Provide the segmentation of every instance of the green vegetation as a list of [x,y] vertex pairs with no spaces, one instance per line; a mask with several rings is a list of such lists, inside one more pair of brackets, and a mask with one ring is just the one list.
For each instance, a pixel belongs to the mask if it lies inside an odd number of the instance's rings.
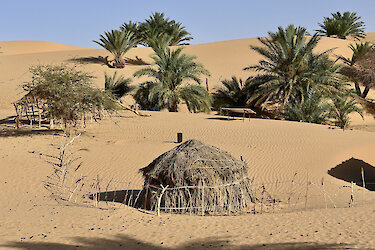
[[292,24],[285,29],[279,27],[276,33],[269,32],[270,38],[257,38],[264,45],[263,47],[251,46],[252,49],[260,54],[264,57],[257,65],[245,68],[245,70],[254,70],[261,73],[251,79],[250,85],[258,87],[248,101],[257,100],[256,105],[260,105],[264,108],[273,106],[277,108],[279,112],[283,112],[286,105],[294,99],[302,99],[303,93],[307,91],[307,86],[312,86],[321,89],[321,91],[332,92],[338,83],[338,73],[339,67],[333,62],[329,60],[328,56],[329,50],[319,54],[313,53],[313,50],[316,46],[320,38],[315,34],[307,41],[307,33],[305,28],[301,27],[295,28]]
[[331,106],[329,103],[329,98],[328,98],[315,89],[311,87],[304,91],[302,100],[296,99],[287,104],[286,109],[286,116],[289,120],[306,122],[311,123],[316,123],[320,124],[325,123],[329,120],[330,116],[330,112]]
[[170,19],[166,17],[164,13],[155,12],[147,19],[143,22],[138,23],[130,21],[128,23],[124,23],[120,28],[124,31],[134,33],[137,40],[139,44],[150,47],[154,47],[151,41],[162,39],[169,38],[168,46],[186,45],[188,41],[194,39],[189,35],[191,35],[181,23]]
[[332,17],[324,17],[323,23],[318,25],[322,28],[316,31],[321,34],[328,37],[332,36],[336,36],[341,39],[346,39],[349,35],[358,40],[365,37],[364,28],[365,27],[364,22],[360,21],[361,17],[357,16],[357,13],[353,12],[344,12],[342,15],[339,11],[335,13],[331,13]]
[[45,111],[48,118],[56,121],[60,121],[67,127],[71,126],[75,127],[78,121],[81,121],[84,116],[90,116],[95,118],[99,118],[105,113],[110,113],[115,111],[119,108],[111,96],[107,93],[101,90],[92,87],[92,76],[88,74],[78,70],[74,67],[63,65],[56,66],[52,65],[38,65],[30,68],[33,80],[23,85],[23,89],[27,92],[28,97],[36,98],[46,104]]
[[[262,47],[256,46],[250,48],[262,55],[264,59],[260,60],[258,64],[244,69],[247,70],[254,70],[260,73],[256,76],[252,77],[247,80],[247,86],[252,88],[253,93],[248,96],[247,104],[253,103],[263,109],[279,114],[287,119],[292,120],[314,123],[328,123],[332,122],[344,129],[350,124],[349,113],[357,112],[361,114],[361,110],[347,87],[348,84],[341,75],[343,66],[337,64],[329,59],[329,50],[319,53],[313,51],[321,38],[316,34],[307,39],[307,33],[305,28],[291,25],[284,29],[281,26],[276,33],[269,32],[269,38],[258,38],[263,45]],[[368,44],[354,47],[358,49],[358,54],[363,52]]]
[[140,108],[144,110],[159,111],[164,108],[164,106],[163,108],[164,103],[160,103],[157,96],[156,95],[150,96],[150,90],[154,87],[155,87],[156,83],[150,82],[146,82],[139,85],[134,94],[133,97],[136,102],[140,107]]
[[238,79],[233,76],[231,80],[224,80],[221,82],[223,86],[216,91],[213,95],[213,107],[218,110],[222,107],[244,107],[247,105],[248,95],[249,97],[248,90],[248,82],[243,83],[242,79]]
[[359,103],[349,95],[343,94],[344,95],[339,95],[334,98],[333,97],[332,113],[333,117],[335,120],[335,125],[339,126],[340,128],[345,129],[350,125],[350,119],[349,115],[352,113],[356,113],[360,114],[363,119],[362,108],[358,107]]
[[[146,102],[153,103],[157,99],[157,107],[166,108],[171,112],[178,112],[178,105],[184,100],[190,112],[209,112],[211,103],[211,98],[208,92],[201,86],[193,84],[188,84],[189,80],[200,84],[201,82],[199,78],[202,75],[209,75],[209,72],[200,64],[193,61],[197,58],[191,55],[182,54],[183,47],[172,50],[168,47],[157,49],[152,57],[154,61],[153,67],[144,68],[138,71],[133,75],[137,77],[146,76],[153,78],[153,81],[144,82],[143,88],[139,88],[138,91],[143,91],[142,96],[144,96],[145,89],[147,89],[148,95],[148,101]],[[140,92],[137,96],[141,96]]]
[[119,99],[127,94],[134,89],[128,85],[133,81],[129,78],[124,78],[124,76],[117,76],[117,72],[116,72],[111,76],[106,73],[105,74],[105,90],[107,91],[117,99]]
[[115,68],[125,68],[125,62],[123,58],[126,52],[127,52],[137,44],[137,40],[135,38],[133,33],[117,30],[113,30],[109,32],[105,32],[105,35],[100,35],[100,41],[93,41],[101,46],[110,52],[114,57],[114,61],[112,65]]
[[[132,95],[141,109],[160,110],[167,108],[171,112],[177,112],[179,106],[183,101],[191,112],[209,112],[212,105],[217,111],[221,107],[251,107],[271,116],[312,123],[326,124],[333,123],[345,129],[350,124],[349,114],[356,112],[362,115],[362,111],[348,86],[348,79],[354,82],[357,95],[365,98],[372,85],[373,73],[361,60],[373,51],[373,45],[368,42],[357,43],[349,46],[353,52],[352,58],[338,57],[345,65],[338,64],[328,58],[332,49],[318,53],[316,49],[322,35],[335,36],[345,40],[349,35],[358,40],[365,37],[364,24],[355,12],[332,13],[332,17],[325,17],[317,33],[310,35],[304,27],[290,25],[285,28],[279,26],[277,32],[268,32],[269,37],[257,38],[262,46],[251,46],[252,50],[260,54],[262,58],[258,64],[243,68],[259,73],[243,81],[235,77],[229,80],[223,80],[221,88],[211,95],[200,84],[201,77],[210,74],[203,66],[195,61],[196,57],[182,53],[183,47],[172,50],[169,46],[184,45],[193,38],[182,24],[165,16],[164,13],[155,12],[143,22],[130,21],[122,25],[119,30],[113,30],[100,36],[100,41],[94,41],[112,53],[114,57],[112,67],[123,68],[125,64],[123,57],[126,52],[138,45],[152,47],[155,53],[151,57],[154,62],[152,66],[141,69],[134,73],[134,77],[146,76],[151,79],[140,84]],[[133,90],[129,87],[131,79],[118,76],[116,72],[113,76],[105,75],[105,88],[110,98],[119,99]],[[365,85],[363,93],[359,84]]]

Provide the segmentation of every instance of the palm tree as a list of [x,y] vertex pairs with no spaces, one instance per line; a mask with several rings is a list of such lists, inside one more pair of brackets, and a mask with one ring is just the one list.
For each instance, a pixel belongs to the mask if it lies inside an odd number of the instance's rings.
[[137,88],[133,96],[133,97],[136,102],[140,107],[140,108],[144,110],[159,111],[162,109],[166,108],[163,103],[160,106],[158,98],[154,95],[153,99],[150,99],[150,91],[154,86],[155,88],[156,83],[150,82],[147,82],[140,84]]
[[114,58],[114,60],[113,67],[118,68],[123,68],[125,67],[125,63],[123,59],[124,54],[127,52],[137,44],[137,41],[136,41],[133,33],[117,30],[113,30],[110,32],[105,32],[105,36],[101,35],[100,36],[100,41],[92,41],[98,44],[113,54]]
[[295,99],[287,104],[286,109],[286,115],[289,120],[300,121],[304,122],[322,124],[326,122],[330,117],[330,108],[331,106],[328,101],[329,99],[314,88],[308,86],[308,89],[304,91],[303,96],[303,100]]
[[304,90],[307,89],[308,84],[313,85],[322,91],[330,92],[335,91],[335,87],[339,82],[338,73],[339,67],[333,62],[329,60],[328,56],[329,50],[319,54],[312,53],[320,39],[317,34],[313,35],[307,42],[307,32],[305,28],[301,27],[296,28],[291,24],[285,29],[279,27],[277,33],[269,32],[270,38],[257,38],[265,47],[251,46],[252,49],[260,54],[264,57],[257,65],[245,68],[245,70],[254,70],[261,73],[254,77],[249,82],[250,86],[254,86],[257,88],[254,94],[249,98],[249,102],[256,100],[255,105],[266,106],[275,106],[282,111],[291,100],[297,98],[302,99]]
[[124,23],[120,26],[120,30],[125,32],[128,33],[133,33],[135,38],[134,38],[137,42],[138,43],[142,40],[141,33],[140,35],[139,28],[140,24],[138,22],[134,22],[130,21],[128,23]]
[[183,99],[186,103],[189,111],[194,112],[202,111],[207,112],[210,110],[211,98],[208,92],[201,86],[192,84],[188,84],[188,80],[200,84],[201,82],[199,78],[202,75],[209,75],[209,72],[200,64],[193,61],[197,58],[194,56],[181,53],[183,49],[182,47],[172,50],[168,47],[165,48],[155,51],[157,53],[151,57],[154,61],[153,67],[144,68],[138,71],[133,75],[137,77],[146,76],[153,78],[153,81],[146,82],[146,84],[151,84],[152,88],[149,89],[148,99],[151,101],[157,99],[159,107],[167,107],[170,112],[178,112],[178,105]]
[[329,37],[332,36],[336,36],[341,39],[346,39],[347,36],[351,36],[358,40],[365,37],[364,28],[365,27],[364,22],[360,21],[361,17],[357,16],[357,13],[353,12],[344,12],[342,15],[340,12],[332,13],[332,17],[324,17],[323,23],[318,25],[322,28],[316,31],[321,34]]
[[186,42],[192,39],[191,34],[187,32],[185,27],[180,23],[165,17],[164,13],[155,12],[151,16],[138,26],[138,31],[142,40],[141,42],[143,45],[151,47],[148,41],[155,39],[155,37],[162,37],[166,35],[172,38],[170,40],[169,46],[184,45],[188,44]]
[[128,85],[133,81],[129,78],[124,78],[124,76],[117,76],[117,72],[115,72],[113,76],[108,75],[105,71],[105,90],[106,90],[112,94],[116,99],[119,99],[129,93],[129,92],[134,88]]
[[213,105],[216,109],[220,109],[220,107],[243,107],[247,105],[248,93],[247,95],[246,87],[245,87],[247,83],[242,81],[242,79],[237,79],[234,75],[231,80],[225,80],[221,81],[223,87],[219,88],[216,93],[213,94]]
[[193,39],[190,35],[192,35],[188,32],[187,32],[185,27],[180,23],[173,21],[170,24],[167,34],[171,36],[171,40],[169,44],[171,46],[184,45],[188,45],[187,41],[189,41]]
[[[353,52],[351,60],[342,56],[341,55],[338,59],[342,60],[347,66],[342,68],[341,73],[346,76],[352,81],[354,82],[355,86],[355,91],[358,96],[365,98],[367,95],[372,85],[371,82],[362,82],[369,78],[363,77],[367,75],[361,71],[364,71],[357,68],[355,63],[373,49],[374,45],[369,42],[361,42],[354,45],[350,44],[349,47]],[[366,86],[363,92],[362,92],[359,82],[361,82]]]
[[350,125],[350,116],[348,116],[352,113],[356,113],[360,114],[363,119],[363,110],[358,106],[358,102],[348,94],[345,94],[338,96],[335,98],[333,98],[333,102],[331,110],[332,114],[335,119],[335,124],[340,127],[340,128],[345,129]]

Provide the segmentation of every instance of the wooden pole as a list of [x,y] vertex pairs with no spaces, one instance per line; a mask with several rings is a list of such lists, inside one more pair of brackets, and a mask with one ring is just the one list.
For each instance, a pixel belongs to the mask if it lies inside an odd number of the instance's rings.
[[205,212],[204,203],[205,195],[204,186],[204,182],[202,182],[202,209],[201,214],[203,217]]
[[160,195],[158,199],[158,204],[157,213],[159,217],[160,215],[160,209],[162,197],[165,191],[167,190],[168,186],[168,184],[165,188],[161,183],[162,190]]
[[352,180],[351,185],[351,193],[349,207],[354,207],[354,183]]
[[361,173],[363,188],[364,188],[363,191],[363,199],[365,199],[365,191],[366,187],[365,182],[365,176],[363,166],[361,169]]
[[13,103],[14,107],[15,107],[16,115],[15,121],[16,123],[16,128],[19,129],[20,117],[19,111],[18,109],[18,105],[15,103]]

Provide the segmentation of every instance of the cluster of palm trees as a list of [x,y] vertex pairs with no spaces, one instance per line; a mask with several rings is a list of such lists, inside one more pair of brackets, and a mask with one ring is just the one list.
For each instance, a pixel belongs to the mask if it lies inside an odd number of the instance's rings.
[[155,12],[147,19],[143,22],[135,22],[129,21],[127,24],[126,22],[119,28],[126,32],[130,32],[134,33],[139,44],[145,46],[152,47],[152,43],[156,40],[161,39],[164,37],[170,37],[169,45],[172,46],[183,45],[187,45],[187,42],[193,39],[191,35],[181,23],[174,20],[170,20],[164,13]]
[[124,54],[132,48],[141,45],[156,48],[167,41],[169,46],[186,45],[186,42],[192,39],[191,35],[181,23],[166,17],[164,13],[155,12],[147,19],[143,22],[134,22],[130,21],[121,25],[119,29],[108,31],[101,35],[99,41],[95,40],[93,41],[101,46],[113,54],[114,58],[113,62],[109,62],[109,66],[116,68],[125,68]]
[[[230,107],[250,107],[264,111],[268,114],[292,120],[314,123],[326,123],[333,122],[344,129],[350,124],[349,113],[356,112],[362,115],[362,110],[359,104],[359,97],[365,98],[373,83],[365,82],[373,79],[369,72],[363,78],[364,64],[358,64],[364,56],[372,51],[373,46],[368,42],[351,45],[353,55],[351,59],[340,57],[334,62],[329,57],[332,50],[316,53],[315,49],[320,40],[322,35],[333,36],[344,39],[348,36],[352,36],[357,39],[364,37],[363,24],[355,13],[346,12],[342,14],[338,12],[332,14],[332,18],[325,18],[320,30],[310,37],[305,28],[291,25],[285,28],[279,27],[277,32],[269,32],[269,37],[258,38],[262,46],[251,46],[252,50],[262,55],[263,59],[255,65],[244,68],[259,73],[243,81],[234,77],[230,80],[221,81],[224,86],[211,95],[200,84],[201,76],[209,76],[209,72],[200,64],[195,61],[195,56],[183,54],[183,46],[172,50],[169,45],[179,45],[191,39],[190,35],[180,23],[165,17],[163,13],[156,13],[143,23],[125,23],[118,32],[131,39],[124,41],[137,41],[133,43],[124,42],[127,46],[116,46],[124,48],[128,46],[133,47],[139,44],[152,47],[155,53],[152,57],[154,62],[152,66],[140,70],[135,73],[134,77],[148,76],[151,80],[141,83],[135,92],[134,98],[143,109],[158,110],[166,108],[172,112],[176,112],[180,103],[184,101],[191,112],[209,112],[212,107],[218,109],[223,106]],[[120,84],[108,84],[108,89],[120,88]],[[110,45],[108,50],[119,58],[124,54],[112,52]],[[349,81],[355,82],[355,89],[351,91]],[[129,88],[122,87],[122,92],[118,97],[126,93]],[[103,47],[109,43],[102,38]],[[122,85],[129,84],[122,78]],[[365,85],[365,90],[361,90],[360,84]],[[338,60],[345,63],[339,65]],[[115,63],[121,63],[120,59]]]
[[[256,64],[243,69],[258,72],[256,76],[248,78],[244,83],[234,78],[230,81],[223,81],[223,88],[214,94],[214,103],[229,106],[244,106],[257,107],[290,120],[302,121],[319,124],[333,122],[344,129],[350,124],[349,113],[356,112],[362,115],[362,111],[356,98],[355,92],[350,89],[348,80],[343,73],[345,66],[329,59],[330,50],[315,54],[314,50],[322,37],[317,33],[309,37],[305,28],[291,25],[286,28],[279,27],[277,32],[269,32],[269,37],[257,38],[263,46],[251,46],[251,49],[262,55],[263,59]],[[368,43],[363,43],[353,48],[355,60],[363,54],[372,48]]]

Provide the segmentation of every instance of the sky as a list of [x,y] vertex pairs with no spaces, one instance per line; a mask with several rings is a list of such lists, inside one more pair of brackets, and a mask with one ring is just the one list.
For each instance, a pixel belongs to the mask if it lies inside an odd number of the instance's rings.
[[194,38],[190,43],[195,44],[262,36],[266,36],[268,31],[276,31],[278,26],[285,27],[290,24],[306,27],[311,34],[319,28],[318,23],[322,22],[324,17],[329,17],[331,13],[349,11],[357,13],[365,23],[367,32],[375,32],[375,0],[369,0],[234,0],[141,0],[137,1],[115,0],[104,1],[100,0],[0,0],[0,41],[31,40],[48,41],[71,45],[95,48],[100,47],[91,40],[99,40],[99,35],[109,30],[119,28],[124,22],[133,21],[142,21],[149,17],[153,12],[163,12],[170,18],[182,23]]

